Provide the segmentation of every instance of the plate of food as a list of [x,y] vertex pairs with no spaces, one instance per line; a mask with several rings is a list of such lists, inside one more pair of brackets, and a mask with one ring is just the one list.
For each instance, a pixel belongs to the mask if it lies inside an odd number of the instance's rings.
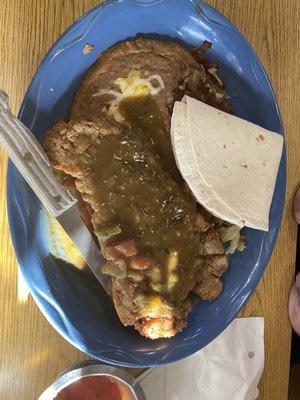
[[285,155],[283,149],[283,127],[275,96],[265,71],[251,47],[231,23],[215,10],[201,1],[156,0],[106,1],[83,16],[60,37],[43,60],[29,87],[18,116],[42,144],[58,180],[76,197],[81,216],[100,248],[104,258],[101,271],[110,277],[110,297],[90,272],[69,238],[56,220],[48,214],[12,163],[9,164],[7,198],[11,235],[21,271],[39,308],[60,334],[82,351],[105,362],[130,367],[154,366],[182,359],[208,344],[228,326],[248,300],[262,276],[272,252],[280,225],[285,195]]

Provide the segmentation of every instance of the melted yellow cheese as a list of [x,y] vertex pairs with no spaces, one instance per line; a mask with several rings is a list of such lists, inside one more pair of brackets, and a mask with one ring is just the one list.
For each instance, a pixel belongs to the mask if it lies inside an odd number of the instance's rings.
[[115,80],[114,84],[119,87],[120,91],[112,90],[101,90],[96,96],[108,94],[114,97],[109,103],[110,104],[109,111],[109,115],[113,116],[116,121],[120,123],[125,123],[124,118],[119,111],[119,105],[121,101],[129,97],[137,97],[150,95],[154,96],[164,89],[164,84],[161,76],[157,74],[144,78],[141,77],[141,72],[136,70],[132,70],[127,77],[121,77]]

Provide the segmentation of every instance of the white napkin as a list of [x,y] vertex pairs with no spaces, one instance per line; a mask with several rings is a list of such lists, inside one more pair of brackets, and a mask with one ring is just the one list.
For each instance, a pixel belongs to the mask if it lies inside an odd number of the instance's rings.
[[145,392],[147,400],[249,400],[257,399],[259,392],[257,386],[262,374],[264,363],[264,318],[241,318],[233,321],[229,327],[212,342],[203,349],[191,356],[181,361],[166,366],[158,367],[148,370],[140,376],[138,380]]

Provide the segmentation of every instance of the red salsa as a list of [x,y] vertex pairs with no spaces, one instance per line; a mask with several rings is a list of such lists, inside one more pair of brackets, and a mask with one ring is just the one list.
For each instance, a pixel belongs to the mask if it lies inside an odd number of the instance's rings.
[[54,400],[133,400],[133,398],[128,387],[114,379],[109,377],[103,376],[91,376],[87,377],[84,377],[73,383],[64,389],[56,396]]

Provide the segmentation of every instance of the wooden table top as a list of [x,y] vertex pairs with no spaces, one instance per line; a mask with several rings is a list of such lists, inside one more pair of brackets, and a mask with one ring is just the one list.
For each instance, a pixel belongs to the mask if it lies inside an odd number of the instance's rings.
[[[294,274],[296,234],[296,226],[292,219],[291,206],[292,198],[300,179],[300,163],[297,148],[300,144],[300,115],[299,108],[300,78],[300,27],[299,23],[300,7],[298,0],[210,0],[208,2],[229,18],[246,37],[257,53],[267,70],[277,95],[285,126],[288,157],[288,175],[286,205],[283,221],[276,247],[271,260],[262,280],[242,314],[244,316],[265,316],[265,341],[266,361],[265,368],[260,385],[260,400],[287,400],[288,386],[291,333],[287,312],[288,295]],[[0,333],[0,399],[5,400],[33,400],[69,365],[87,357],[64,340],[49,324],[38,309],[31,297],[22,301],[18,300],[18,296],[22,291],[22,285],[18,280],[17,265],[9,234],[7,219],[5,194],[7,158],[0,150],[0,266],[1,270],[0,289],[0,314],[2,318],[2,327]],[[46,52],[57,38],[69,25],[86,11],[97,4],[98,0],[0,0],[0,33],[1,41],[0,64],[0,87],[9,93],[13,110],[17,112],[25,91],[35,71]]]

